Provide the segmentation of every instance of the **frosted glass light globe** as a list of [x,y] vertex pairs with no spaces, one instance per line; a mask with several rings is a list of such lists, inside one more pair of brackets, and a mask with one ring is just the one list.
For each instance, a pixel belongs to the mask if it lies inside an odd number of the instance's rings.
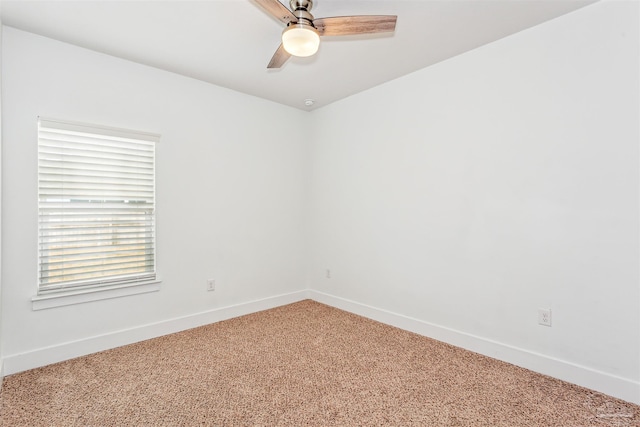
[[297,24],[288,26],[283,32],[282,37],[283,48],[291,55],[301,57],[306,57],[314,55],[317,51],[319,47],[320,39],[317,30],[309,25]]

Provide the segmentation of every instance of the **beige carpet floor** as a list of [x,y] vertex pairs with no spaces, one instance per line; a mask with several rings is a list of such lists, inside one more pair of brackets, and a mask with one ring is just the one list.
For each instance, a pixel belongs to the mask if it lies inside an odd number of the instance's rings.
[[10,426],[405,426],[640,426],[640,407],[573,385],[311,301],[301,302],[91,355],[6,377],[0,393],[0,426]]

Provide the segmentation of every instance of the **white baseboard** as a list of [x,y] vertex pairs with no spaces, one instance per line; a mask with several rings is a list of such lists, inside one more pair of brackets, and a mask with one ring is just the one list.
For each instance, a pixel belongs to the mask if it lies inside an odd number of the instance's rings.
[[316,291],[309,290],[309,299],[393,326],[444,342],[534,371],[603,393],[636,404],[640,404],[640,382],[634,381],[595,370],[569,362],[455,330],[366,305],[353,301]]
[[240,316],[253,313],[300,301],[309,298],[309,291],[300,291],[286,294],[215,309],[186,316],[124,330],[35,350],[24,353],[5,356],[2,360],[3,375],[8,375],[113,348],[149,339]]
[[220,308],[90,338],[39,349],[24,353],[5,356],[0,362],[0,382],[4,376],[113,348],[252,313],[300,301],[307,298],[393,326],[444,342],[528,369],[607,394],[640,405],[640,383],[565,361],[427,322],[313,290],[305,290]]

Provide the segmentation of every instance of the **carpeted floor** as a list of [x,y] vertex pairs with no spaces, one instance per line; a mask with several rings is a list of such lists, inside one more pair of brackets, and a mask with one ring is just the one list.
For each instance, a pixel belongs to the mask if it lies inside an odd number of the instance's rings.
[[640,407],[576,386],[308,300],[270,310],[111,350],[6,377],[0,395],[0,426],[214,426],[404,426],[640,426]]

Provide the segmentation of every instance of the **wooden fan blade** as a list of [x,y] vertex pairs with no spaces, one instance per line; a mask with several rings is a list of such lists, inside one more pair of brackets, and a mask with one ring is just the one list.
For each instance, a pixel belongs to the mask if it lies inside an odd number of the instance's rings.
[[354,16],[332,17],[315,19],[313,23],[321,36],[337,36],[378,33],[385,32],[393,32],[396,26],[397,16],[389,15],[363,15],[359,16]]
[[292,13],[292,12],[281,3],[277,0],[252,0],[260,6],[267,12],[275,18],[284,23],[287,24],[290,22],[297,22],[297,18]]
[[285,50],[283,45],[281,43],[278,49],[277,49],[267,67],[268,68],[279,68],[289,59],[291,55]]

